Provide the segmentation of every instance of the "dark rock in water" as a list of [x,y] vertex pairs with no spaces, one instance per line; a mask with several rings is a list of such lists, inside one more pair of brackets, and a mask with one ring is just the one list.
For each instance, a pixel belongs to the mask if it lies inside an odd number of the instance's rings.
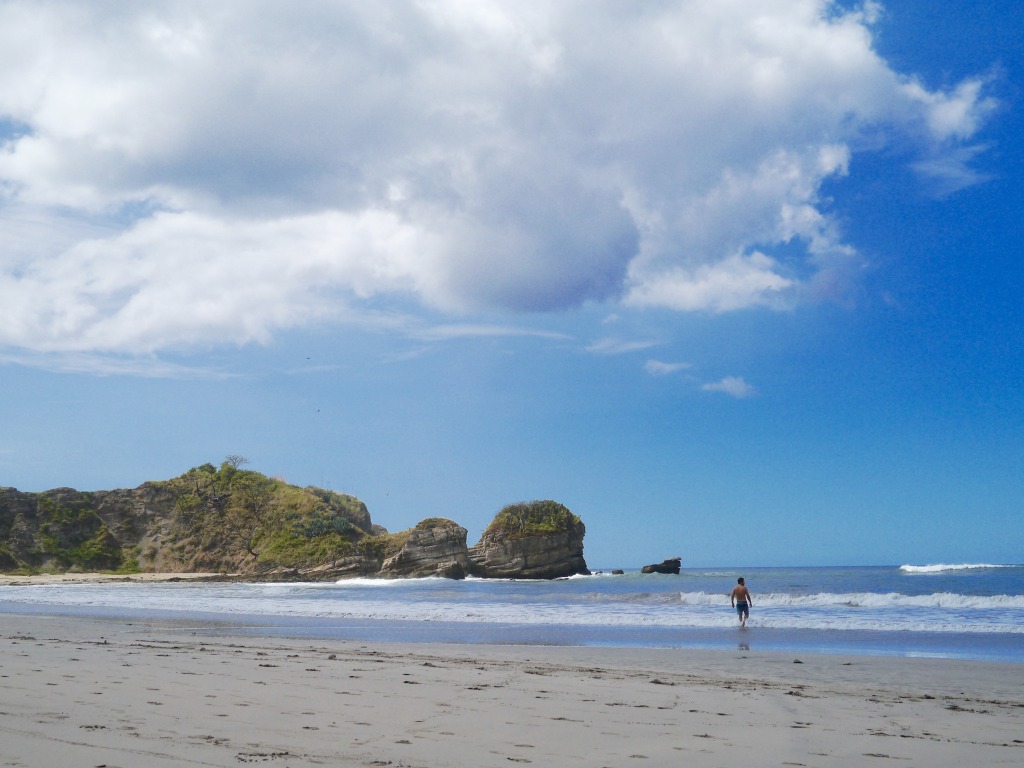
[[386,577],[413,577],[438,576],[455,579],[463,579],[472,567],[468,555],[466,542],[467,530],[453,521],[441,518],[430,518],[419,523],[410,533],[403,547],[395,554],[384,561],[379,575]]
[[622,569],[615,569],[611,571],[612,575],[624,575],[624,570]]
[[642,567],[641,572],[645,574],[655,573],[668,574],[679,574],[681,566],[681,557],[665,559],[662,563],[646,565]]
[[494,519],[476,546],[469,548],[469,557],[472,563],[472,574],[488,578],[550,579],[590,573],[583,556],[584,523],[564,506],[554,501],[536,501],[506,506]]

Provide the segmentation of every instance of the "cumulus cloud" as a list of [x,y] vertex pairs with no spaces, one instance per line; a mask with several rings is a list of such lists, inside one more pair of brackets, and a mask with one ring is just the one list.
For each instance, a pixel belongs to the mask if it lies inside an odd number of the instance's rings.
[[297,8],[266,0],[115,5],[54,0],[10,0],[0,5],[0,234],[16,233],[17,245],[0,254],[0,346],[37,351],[142,354],[228,343],[266,342],[280,329],[364,320],[368,305],[395,300],[462,317],[482,311],[543,312],[599,301],[622,307],[723,312],[758,306],[781,309],[809,299],[818,283],[841,281],[854,255],[819,195],[824,180],[849,173],[851,156],[867,132],[921,142],[921,169],[954,188],[982,180],[970,172],[972,140],[995,105],[979,78],[938,91],[888,67],[871,46],[876,3],[843,13],[827,0],[636,4],[604,2],[307,2]]
[[738,399],[742,399],[751,397],[757,394],[756,389],[745,381],[742,377],[731,376],[727,376],[718,381],[707,383],[702,386],[702,390],[710,392],[717,392],[726,394]]

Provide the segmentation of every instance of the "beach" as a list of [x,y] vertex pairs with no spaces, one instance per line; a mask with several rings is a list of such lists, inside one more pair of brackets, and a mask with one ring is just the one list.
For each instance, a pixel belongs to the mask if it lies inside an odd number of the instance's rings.
[[221,574],[199,572],[179,573],[168,573],[154,572],[125,574],[115,573],[69,573],[23,575],[9,574],[0,574],[0,586],[27,586],[111,583],[163,583],[189,581],[202,581],[228,577]]
[[748,652],[740,637],[735,651],[626,648],[411,644],[233,635],[228,627],[212,637],[179,620],[12,614],[0,615],[0,766],[63,768],[262,764],[294,768],[310,766],[505,766],[516,764],[601,766],[650,765],[722,766],[1017,765],[1024,761],[1024,665],[977,661]]

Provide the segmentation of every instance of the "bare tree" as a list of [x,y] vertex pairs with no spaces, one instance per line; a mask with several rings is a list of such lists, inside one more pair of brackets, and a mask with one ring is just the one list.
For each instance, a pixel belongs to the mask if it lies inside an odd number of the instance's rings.
[[223,525],[225,533],[250,555],[255,559],[260,555],[255,546],[265,531],[275,504],[273,481],[256,473],[244,473],[234,479],[232,486],[231,501],[224,514]]

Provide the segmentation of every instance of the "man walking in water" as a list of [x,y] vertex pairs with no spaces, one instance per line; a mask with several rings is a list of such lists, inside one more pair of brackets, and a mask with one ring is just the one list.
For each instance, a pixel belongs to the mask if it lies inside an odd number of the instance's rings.
[[741,628],[745,628],[747,619],[749,618],[749,608],[753,603],[749,591],[745,585],[744,578],[740,577],[731,594],[731,602],[733,606],[737,611],[739,623]]

